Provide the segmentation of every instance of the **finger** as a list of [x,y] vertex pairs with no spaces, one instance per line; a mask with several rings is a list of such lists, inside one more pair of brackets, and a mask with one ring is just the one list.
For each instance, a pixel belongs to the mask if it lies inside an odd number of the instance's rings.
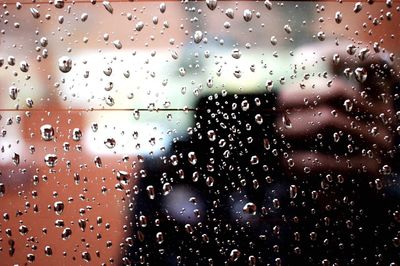
[[331,131],[335,131],[336,132],[341,130],[351,135],[355,138],[359,139],[386,149],[390,148],[391,144],[391,135],[385,127],[379,127],[373,124],[368,125],[365,121],[356,121],[352,116],[339,112],[332,114],[332,110],[328,107],[318,107],[313,110],[307,109],[294,110],[290,114],[284,115],[278,124],[285,137],[289,139],[306,139],[314,136],[318,133],[324,135]]
[[336,79],[328,86],[326,83],[318,82],[311,88],[304,89],[292,88],[287,88],[283,89],[279,96],[278,103],[282,109],[287,109],[305,107],[310,107],[326,105],[337,107],[338,110],[342,110],[348,112],[360,114],[373,114],[374,118],[379,117],[382,113],[386,113],[388,110],[388,106],[381,101],[371,99],[368,95],[364,93],[357,88],[351,85],[348,81],[341,79]]
[[354,156],[350,157],[346,156],[337,156],[319,153],[314,153],[307,151],[295,151],[285,162],[287,169],[292,173],[300,176],[311,175],[324,174],[328,173],[333,174],[341,174],[347,176],[356,174],[360,175],[369,176],[367,175],[375,176],[379,175],[383,163],[377,158],[372,158],[361,156]]

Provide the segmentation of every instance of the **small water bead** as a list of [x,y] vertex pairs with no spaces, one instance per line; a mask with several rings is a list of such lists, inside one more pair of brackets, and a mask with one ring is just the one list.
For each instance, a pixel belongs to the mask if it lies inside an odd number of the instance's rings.
[[164,236],[162,232],[157,232],[156,235],[156,241],[158,244],[162,244],[164,241]]
[[169,183],[167,182],[163,184],[163,194],[164,196],[169,194],[172,190],[172,185]]
[[260,125],[263,124],[263,118],[260,114],[256,114],[255,117],[255,119],[256,123]]
[[59,9],[62,9],[64,7],[65,1],[63,0],[55,0],[54,2],[54,6]]
[[54,139],[55,132],[54,128],[50,125],[49,124],[45,124],[40,127],[41,137],[42,139],[46,141],[50,141]]
[[335,14],[335,21],[338,25],[339,24],[342,22],[343,18],[343,14],[339,11],[338,10]]
[[47,166],[51,168],[55,167],[56,163],[57,165],[58,159],[57,155],[53,154],[48,154],[46,155],[45,156],[44,161]]
[[209,9],[211,10],[215,10],[216,6],[217,8],[218,1],[216,0],[206,0],[206,4]]
[[321,31],[317,33],[317,36],[318,40],[323,41],[324,41],[326,37],[325,32]]
[[68,73],[72,68],[72,61],[69,57],[65,56],[62,56],[58,61],[59,70],[64,73]]
[[249,202],[245,204],[243,208],[243,212],[244,212],[251,215],[255,215],[257,210],[257,206],[253,203],[251,202]]
[[272,10],[272,2],[268,0],[265,0],[264,3],[265,7],[269,10]]
[[239,258],[241,254],[241,252],[237,249],[233,249],[230,253],[230,260],[234,262],[236,262]]
[[206,179],[206,184],[208,187],[212,187],[214,184],[214,178],[212,176],[208,176]]
[[103,1],[103,3],[102,3],[105,9],[111,14],[113,13],[113,8],[110,2],[108,1]]
[[55,202],[53,207],[54,211],[57,215],[61,215],[63,213],[65,206],[63,202],[62,201],[59,201]]
[[0,197],[3,197],[4,196],[6,191],[4,183],[0,183]]
[[51,247],[47,245],[46,247],[45,245],[44,251],[46,256],[52,256],[53,255],[53,251]]
[[84,22],[88,19],[88,14],[87,13],[83,13],[81,16],[81,21]]
[[292,31],[292,29],[290,25],[286,24],[285,26],[284,24],[284,29],[286,33],[290,34]]
[[211,141],[215,141],[216,139],[216,134],[214,130],[209,130],[207,133],[208,139]]
[[80,129],[78,128],[74,128],[72,131],[72,139],[75,141],[80,141],[82,136],[82,133]]
[[35,8],[30,8],[30,11],[33,17],[36,19],[40,17],[40,15],[39,11]]
[[292,124],[287,114],[285,112],[282,117],[282,121],[284,126],[289,129],[292,128]]
[[190,164],[195,165],[197,162],[197,157],[195,153],[195,152],[192,151],[188,153],[188,157],[189,163],[192,163]]
[[227,8],[229,9],[226,9],[225,13],[228,18],[233,19],[234,19],[234,10],[231,8]]
[[350,55],[354,55],[356,51],[356,46],[353,44],[351,44],[346,47],[346,52]]
[[18,95],[19,89],[15,86],[10,86],[9,89],[9,96],[12,100],[16,100]]
[[28,72],[29,68],[29,64],[25,61],[21,61],[20,64],[20,70],[23,72]]
[[238,49],[236,48],[232,50],[231,56],[235,59],[239,59],[241,56],[241,51]]
[[135,27],[136,31],[141,31],[144,27],[144,23],[141,21],[140,21],[136,23]]
[[89,252],[85,251],[83,252],[82,252],[81,256],[84,261],[89,262],[91,261],[91,256]]
[[123,184],[127,184],[129,183],[130,175],[128,172],[122,170],[118,170],[120,171],[117,171],[117,173],[116,177],[119,182]]
[[353,9],[354,13],[359,13],[362,9],[363,6],[362,6],[361,2],[357,2],[357,4],[356,2]]
[[252,17],[252,11],[248,9],[245,9],[243,13],[243,19],[247,22],[251,21]]
[[194,38],[194,42],[196,43],[200,43],[202,41],[203,37],[203,32],[201,31],[195,31],[193,38]]
[[290,198],[292,198],[293,199],[297,197],[298,190],[296,185],[290,185],[289,192]]
[[149,199],[152,199],[152,201],[155,197],[155,191],[154,186],[150,185],[146,187],[146,189]]
[[21,225],[18,230],[21,235],[26,235],[29,231],[28,227],[24,225]]
[[163,2],[162,2],[159,7],[159,9],[161,13],[165,13],[166,9],[166,4]]
[[250,163],[253,165],[255,165],[259,163],[259,159],[258,156],[254,155],[250,158]]
[[26,259],[27,257],[27,260],[29,263],[33,263],[34,262],[36,257],[35,256],[34,254],[27,254]]
[[122,42],[120,40],[117,40],[113,41],[113,44],[115,48],[120,49],[122,48]]
[[102,161],[100,157],[98,156],[96,156],[94,160],[94,162],[97,168],[101,168],[102,166]]

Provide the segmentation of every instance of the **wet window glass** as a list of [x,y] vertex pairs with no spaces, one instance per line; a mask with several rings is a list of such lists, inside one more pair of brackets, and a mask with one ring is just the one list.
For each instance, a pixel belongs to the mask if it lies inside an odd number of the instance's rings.
[[107,1],[105,0],[2,1],[0,13],[0,257],[3,265],[264,265],[398,265],[400,258],[399,100],[400,74],[399,70],[400,2],[392,0],[332,1]]

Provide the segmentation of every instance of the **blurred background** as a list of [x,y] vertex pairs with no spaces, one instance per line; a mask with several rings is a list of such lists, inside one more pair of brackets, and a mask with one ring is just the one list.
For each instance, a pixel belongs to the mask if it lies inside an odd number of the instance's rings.
[[[165,156],[173,142],[187,138],[194,121],[193,117],[199,98],[216,93],[263,93],[280,89],[277,84],[266,89],[266,83],[270,80],[279,85],[282,79],[289,83],[299,83],[294,76],[296,58],[305,56],[296,53],[297,49],[309,43],[353,42],[372,51],[376,44],[398,66],[399,2],[389,5],[384,1],[376,1],[372,6],[364,0],[362,11],[354,13],[355,2],[272,2],[272,10],[267,9],[263,2],[241,1],[219,1],[216,10],[210,10],[205,2],[177,1],[122,1],[97,1],[50,1],[3,1],[0,10],[0,128],[0,210],[2,217],[0,223],[0,255],[2,265],[24,264],[29,261],[38,264],[120,264],[127,247],[135,244],[130,236],[132,224],[130,212],[135,205],[134,196],[137,191],[137,180],[146,176],[141,166],[144,161]],[[251,14],[250,20],[244,18],[247,8]],[[339,11],[341,23],[335,20]]]

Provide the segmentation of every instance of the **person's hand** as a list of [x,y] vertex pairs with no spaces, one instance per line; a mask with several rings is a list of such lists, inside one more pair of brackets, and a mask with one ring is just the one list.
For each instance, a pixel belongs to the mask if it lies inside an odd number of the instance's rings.
[[384,53],[375,53],[373,49],[368,52],[361,46],[357,48],[347,45],[328,47],[310,46],[297,52],[297,57],[302,58],[293,65],[296,76],[291,83],[286,84],[279,93],[278,107],[281,111],[277,122],[278,128],[285,146],[282,161],[287,171],[292,175],[313,177],[331,175],[349,179],[351,175],[377,177],[389,174],[391,170],[391,161],[395,150],[394,136],[396,129],[397,120],[393,104],[393,89],[396,73],[392,67],[390,59],[384,57]]

